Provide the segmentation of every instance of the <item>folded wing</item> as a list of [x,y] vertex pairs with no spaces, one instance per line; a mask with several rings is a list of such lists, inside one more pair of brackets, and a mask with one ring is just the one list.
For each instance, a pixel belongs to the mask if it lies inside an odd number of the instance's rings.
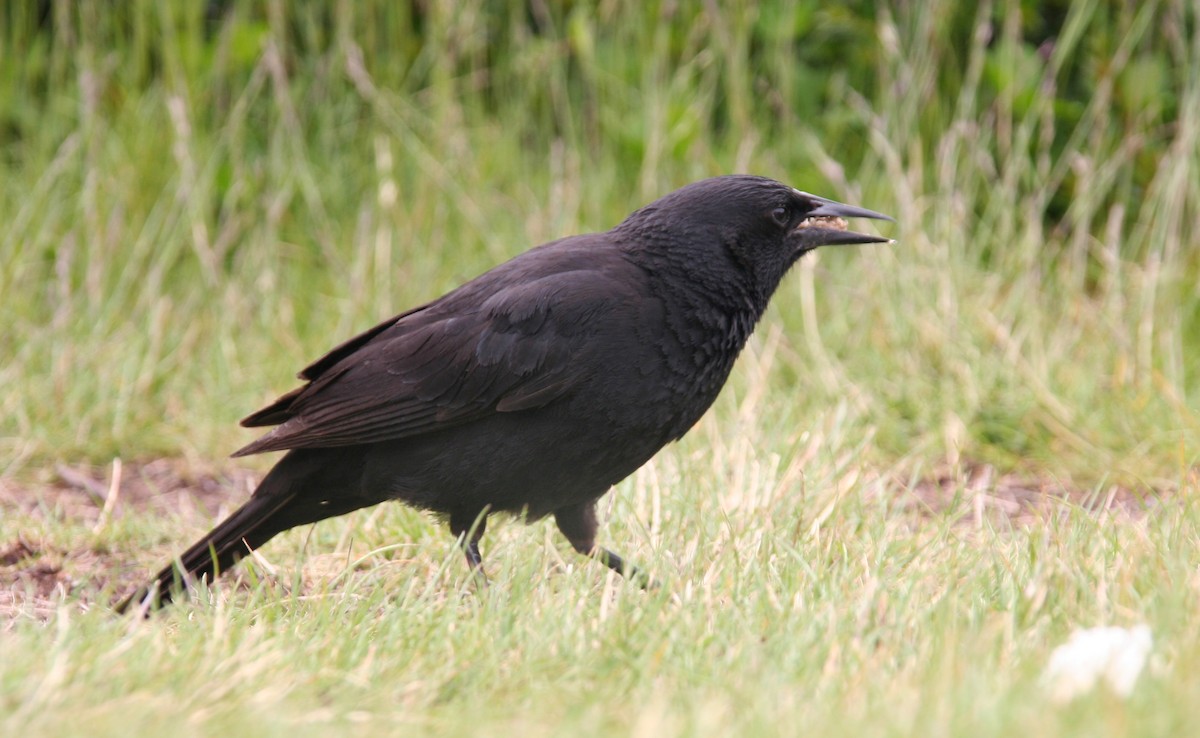
[[305,369],[300,376],[309,382],[242,421],[245,426],[278,425],[272,432],[234,453],[234,457],[285,449],[358,445],[398,439],[467,423],[497,412],[514,412],[548,405],[588,379],[571,359],[587,346],[588,337],[613,309],[619,311],[629,284],[590,269],[578,269],[529,279],[511,280],[492,289],[476,286],[472,292],[453,294],[380,324],[340,346]]

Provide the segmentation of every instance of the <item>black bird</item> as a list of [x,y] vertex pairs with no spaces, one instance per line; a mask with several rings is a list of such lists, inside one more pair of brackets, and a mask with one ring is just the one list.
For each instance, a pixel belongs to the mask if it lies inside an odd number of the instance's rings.
[[639,209],[610,231],[561,239],[528,251],[431,302],[387,320],[333,349],[298,375],[306,383],[241,421],[244,427],[276,426],[233,456],[288,450],[244,505],[118,606],[166,604],[183,580],[197,580],[226,569],[282,531],[394,499],[445,516],[472,569],[483,572],[479,545],[489,514],[508,512],[532,521],[551,514],[573,548],[628,576],[634,571],[617,554],[596,545],[596,500],[693,426],[717,397],[735,360],[786,272],[803,254],[823,245],[885,242],[889,239],[848,231],[840,218],[892,219],[872,211],[827,200],[762,177],[739,175],[703,179]]

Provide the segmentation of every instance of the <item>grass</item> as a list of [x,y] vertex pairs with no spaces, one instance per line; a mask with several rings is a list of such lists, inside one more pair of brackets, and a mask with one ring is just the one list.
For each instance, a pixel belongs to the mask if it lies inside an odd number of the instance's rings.
[[[740,436],[709,422],[703,429],[719,443],[669,455],[619,488],[604,536],[656,573],[664,585],[646,594],[566,552],[550,526],[502,526],[488,541],[493,587],[475,594],[447,537],[413,513],[395,507],[289,534],[263,552],[279,570],[251,588],[183,605],[148,623],[113,618],[102,606],[82,612],[72,597],[57,605],[44,625],[21,607],[12,612],[0,680],[6,728],[41,735],[73,734],[84,723],[93,733],[314,734],[332,730],[472,734],[517,730],[534,734],[787,735],[800,725],[827,734],[1007,735],[1021,729],[1046,734],[1150,735],[1190,733],[1197,723],[1190,705],[1196,652],[1194,558],[1199,518],[1193,503],[1169,501],[1149,515],[1105,514],[1062,503],[1020,528],[990,510],[975,525],[970,495],[933,518],[904,510],[901,484],[857,481],[843,467],[860,463],[830,415],[805,464],[805,484],[788,483],[790,464],[759,459],[749,446],[767,434]],[[1051,703],[1037,681],[1050,652],[1075,625],[1149,622],[1158,640],[1153,665],[1128,703],[1099,692],[1065,708]],[[126,515],[99,538],[148,540],[154,556],[167,554],[183,525]],[[87,540],[90,532],[60,521],[50,531],[59,540]]]
[[[146,0],[109,13],[101,3],[52,3],[50,27],[14,8],[0,29],[0,354],[0,550],[21,537],[36,554],[0,569],[8,598],[0,650],[0,734],[182,733],[186,735],[371,732],[582,734],[1187,734],[1195,732],[1196,580],[1200,260],[1190,246],[1200,195],[1200,63],[1194,13],[1184,2],[1145,2],[1125,18],[1102,2],[1074,0],[1045,59],[1021,45],[1020,15],[1003,3],[966,16],[953,2],[879,8],[865,25],[812,4],[541,7],[527,16],[472,2],[450,10],[365,2],[334,6],[234,3],[214,22]],[[663,588],[643,594],[569,554],[548,526],[502,526],[486,540],[494,587],[474,595],[446,534],[421,515],[392,506],[292,532],[263,551],[275,569],[247,567],[249,587],[228,587],[144,624],[114,619],[98,606],[210,525],[214,510],[156,510],[128,499],[103,520],[67,503],[55,466],[124,461],[131,479],[143,460],[169,456],[196,478],[233,469],[222,457],[248,440],[235,420],[289,387],[295,370],[352,332],[436,295],[537,242],[612,225],[635,207],[684,182],[726,171],[753,171],[897,216],[896,247],[821,252],[790,274],[716,407],[689,436],[617,488],[605,512],[604,540],[663,578]],[[1037,680],[1050,651],[1076,626],[1148,622],[1157,640],[1151,667],[1128,702],[1099,692],[1067,707],[1050,704]],[[59,566],[63,593],[40,592],[31,570]],[[1057,95],[1092,68],[1089,96]],[[229,481],[215,495],[226,508],[245,492]],[[812,44],[797,50],[784,29],[804,29]],[[1005,478],[1032,493],[1013,502],[1002,489]],[[1129,108],[1140,86],[1161,93]]]

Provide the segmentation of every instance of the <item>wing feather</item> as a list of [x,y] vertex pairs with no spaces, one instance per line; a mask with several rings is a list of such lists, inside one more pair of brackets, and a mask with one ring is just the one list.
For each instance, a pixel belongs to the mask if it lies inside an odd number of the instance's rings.
[[523,281],[511,280],[481,299],[457,299],[455,294],[380,324],[345,343],[307,368],[300,376],[310,381],[242,422],[249,426],[279,424],[271,432],[233,454],[239,456],[284,449],[353,445],[399,439],[470,422],[497,412],[516,412],[541,407],[570,392],[584,379],[572,358],[587,347],[589,336],[607,312],[622,305],[623,282],[594,270],[577,269]]

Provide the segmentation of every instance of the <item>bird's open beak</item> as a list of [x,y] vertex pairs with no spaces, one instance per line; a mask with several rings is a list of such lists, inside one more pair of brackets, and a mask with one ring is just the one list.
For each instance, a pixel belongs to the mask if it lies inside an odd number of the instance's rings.
[[[835,219],[864,218],[895,222],[891,217],[871,210],[841,203],[800,191],[801,196],[813,203],[815,207],[807,213],[805,220],[800,223],[794,232],[800,241],[802,251],[807,251],[823,245],[844,245],[874,243],[891,243],[892,239],[856,232],[849,230]],[[832,219],[825,222],[821,219]]]

